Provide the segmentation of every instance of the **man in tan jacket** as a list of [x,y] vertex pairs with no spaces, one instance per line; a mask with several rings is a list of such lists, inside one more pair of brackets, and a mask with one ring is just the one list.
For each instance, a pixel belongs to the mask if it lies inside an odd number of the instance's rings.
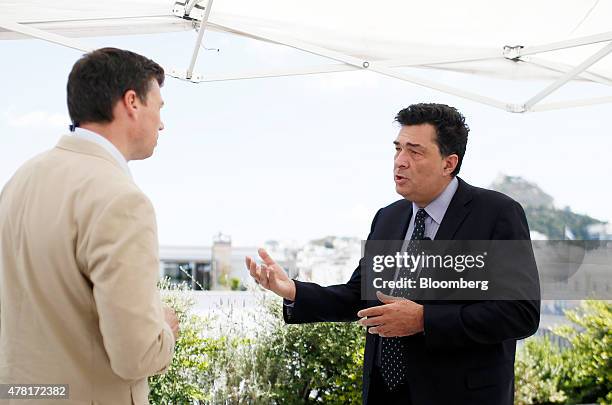
[[132,180],[127,162],[152,156],[161,129],[160,108],[164,105],[159,91],[164,79],[163,69],[153,61],[134,53],[112,48],[104,48],[85,55],[74,66],[68,78],[67,100],[74,133],[61,138],[56,147],[34,158],[21,167],[5,186],[0,197],[0,384],[68,384],[68,400],[50,399],[23,400],[5,395],[0,404],[48,403],[71,404],[148,404],[147,377],[165,371],[171,361],[178,332],[178,321],[173,311],[162,305],[156,285],[159,271],[157,230],[153,205]]

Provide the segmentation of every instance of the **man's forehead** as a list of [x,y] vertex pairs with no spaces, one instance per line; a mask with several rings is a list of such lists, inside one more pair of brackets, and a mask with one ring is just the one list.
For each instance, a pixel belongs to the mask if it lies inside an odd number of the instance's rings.
[[402,126],[394,142],[404,145],[405,144],[416,144],[424,146],[430,144],[434,142],[435,130],[433,126],[429,124],[423,124],[419,125]]

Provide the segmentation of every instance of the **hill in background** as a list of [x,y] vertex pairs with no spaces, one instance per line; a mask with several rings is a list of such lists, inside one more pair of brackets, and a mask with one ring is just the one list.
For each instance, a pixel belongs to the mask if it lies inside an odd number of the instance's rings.
[[568,207],[561,209],[555,208],[553,197],[546,193],[536,184],[517,176],[499,175],[489,187],[503,193],[518,201],[524,208],[531,231],[539,232],[552,240],[577,239],[597,239],[601,237],[599,229],[604,229],[605,222],[586,215],[575,213]]

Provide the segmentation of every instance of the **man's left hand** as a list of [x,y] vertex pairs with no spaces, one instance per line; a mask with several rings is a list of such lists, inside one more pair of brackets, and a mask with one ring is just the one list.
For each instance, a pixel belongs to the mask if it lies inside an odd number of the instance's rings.
[[423,332],[424,328],[423,313],[423,306],[412,301],[402,298],[393,297],[377,292],[377,297],[384,305],[369,308],[359,311],[357,315],[361,318],[360,324],[364,326],[370,326],[368,333],[377,334],[383,337],[395,337],[408,336]]

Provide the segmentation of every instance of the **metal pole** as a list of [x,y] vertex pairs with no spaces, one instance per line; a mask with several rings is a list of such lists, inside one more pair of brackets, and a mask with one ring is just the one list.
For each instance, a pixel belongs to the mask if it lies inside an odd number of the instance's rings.
[[526,111],[530,110],[533,106],[546,97],[561,87],[569,81],[612,52],[612,42],[588,58],[582,63],[563,75],[556,81],[527,101],[524,105]]
[[522,49],[518,52],[518,56],[529,55],[558,50],[587,45],[602,42],[606,42],[612,40],[612,31],[604,33],[557,42],[536,46],[529,46]]
[[591,106],[599,104],[612,103],[612,97],[600,97],[598,98],[593,98],[572,100],[560,102],[540,104],[534,107],[529,111],[537,112],[554,110],[567,108],[574,107]]
[[[574,68],[575,66],[551,61],[537,57],[526,56],[528,57],[521,58],[521,62],[544,68],[557,72],[561,73],[565,73]],[[579,76],[585,80],[587,80],[610,86],[612,83],[612,79],[599,74],[590,72],[589,71],[585,71]]]
[[484,104],[504,110],[512,112],[523,112],[522,106],[506,102],[429,80],[395,71],[389,68],[376,66],[375,62],[371,64],[367,61],[335,51],[308,44],[295,40],[282,38],[277,35],[269,34],[250,29],[243,29],[239,26],[223,24],[215,21],[215,25],[226,30],[247,35],[256,39],[261,39],[288,46],[292,48],[302,50],[317,55],[329,58],[359,68],[365,69],[390,77],[396,78],[429,88]]
[[0,20],[0,27],[32,37],[81,51],[88,52],[92,50],[92,49],[76,40],[35,28],[22,24],[11,21],[6,21]]
[[207,22],[209,17],[213,2],[213,0],[209,0],[209,1],[206,7],[205,14],[201,22],[200,27],[198,34],[198,37],[195,44],[192,56],[191,61],[186,73],[186,79],[191,79],[200,48],[203,38]]

